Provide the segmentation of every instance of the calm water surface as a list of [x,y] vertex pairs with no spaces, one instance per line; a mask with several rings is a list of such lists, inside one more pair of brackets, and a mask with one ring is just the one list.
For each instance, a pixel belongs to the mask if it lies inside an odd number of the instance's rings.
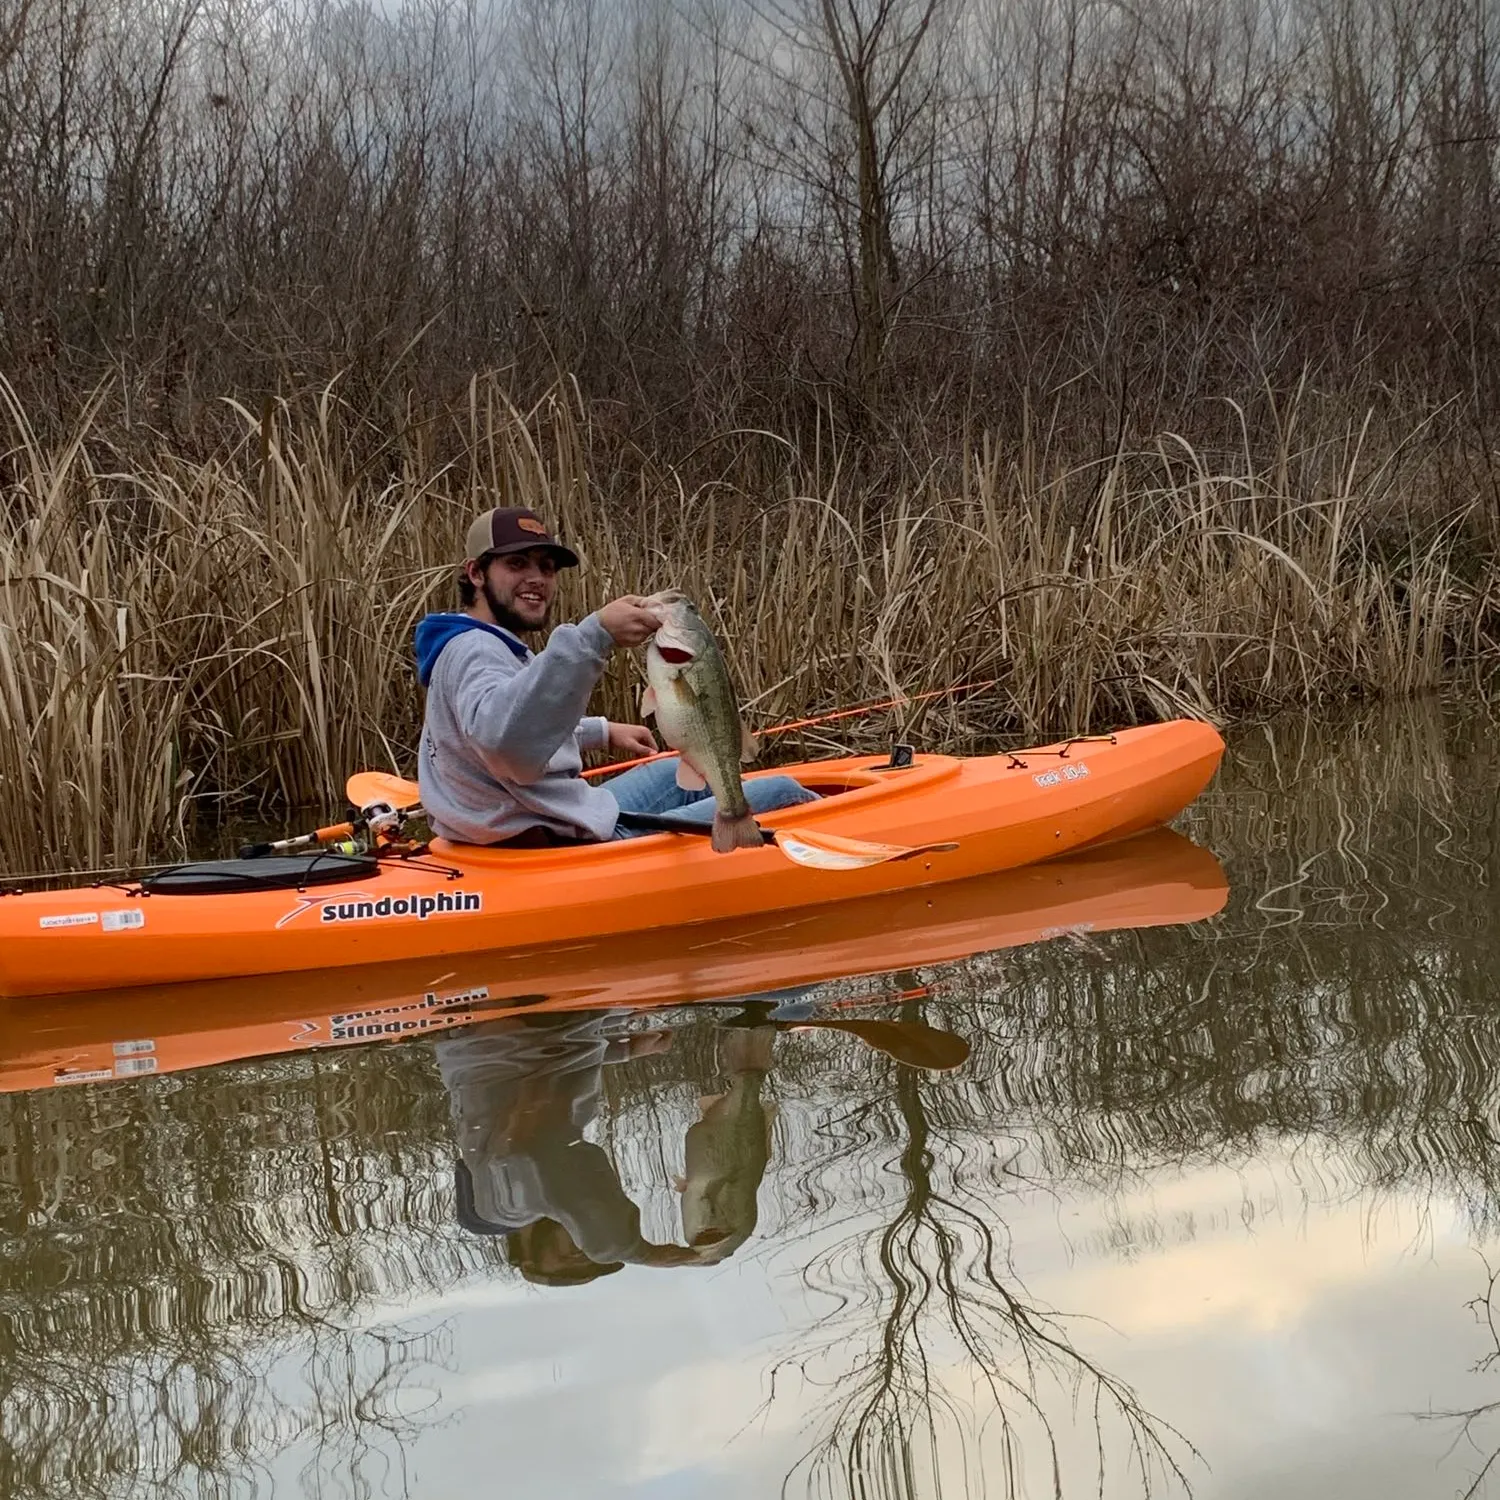
[[[309,1048],[271,980],[262,1014],[166,1016],[152,1046],[54,1082],[56,1017],[12,1008],[0,1037],[0,1495],[107,1495],[749,1497],[1392,1497],[1500,1495],[1500,1362],[1489,1303],[1500,1213],[1496,757],[1491,724],[1422,708],[1325,728],[1300,722],[1239,734],[1214,788],[1177,826],[1191,840],[1039,884],[990,889],[987,940],[945,956],[942,903],[908,939],[872,931],[869,950],[894,971],[798,985],[796,956],[771,936],[738,960],[765,966],[760,1001],[481,1016],[394,1042]],[[197,1052],[169,1046],[172,1029],[195,1031]]]

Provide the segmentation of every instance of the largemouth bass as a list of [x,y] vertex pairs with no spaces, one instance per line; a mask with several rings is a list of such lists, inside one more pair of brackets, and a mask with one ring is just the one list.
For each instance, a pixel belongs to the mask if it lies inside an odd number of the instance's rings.
[[753,734],[743,725],[725,661],[714,637],[689,598],[678,590],[667,590],[647,601],[664,621],[646,648],[647,689],[641,704],[642,717],[654,715],[661,738],[678,753],[677,784],[687,790],[711,789],[717,808],[712,830],[712,848],[719,852],[762,847],[762,838],[745,798],[740,773],[740,762],[752,760],[758,752]]
[[728,1092],[700,1100],[701,1118],[685,1132],[685,1174],[678,1179],[684,1238],[704,1263],[714,1264],[728,1257],[748,1239],[756,1226],[758,1190],[767,1167],[777,1106],[762,1103],[761,1092],[770,1067],[776,1029],[761,1027],[725,1039],[733,1056],[725,1055],[731,1080]]

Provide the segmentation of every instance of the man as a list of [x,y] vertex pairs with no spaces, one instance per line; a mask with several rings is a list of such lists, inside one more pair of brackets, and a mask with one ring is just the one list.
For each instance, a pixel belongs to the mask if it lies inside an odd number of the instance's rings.
[[699,1252],[672,1242],[657,1243],[643,1235],[640,1210],[626,1192],[607,1152],[583,1136],[603,1104],[603,1068],[667,1050],[672,1038],[667,1031],[622,1033],[614,1029],[619,1012],[561,1013],[502,1017],[443,1037],[435,1046],[440,1074],[447,1090],[459,1154],[455,1167],[458,1220],[469,1233],[505,1236],[508,1258],[530,1282],[555,1286],[584,1284],[628,1264],[669,1267],[702,1263]]
[[[636,768],[598,787],[581,778],[584,752],[608,749],[627,757],[654,754],[657,743],[646,727],[585,716],[588,700],[613,651],[643,645],[662,624],[643,598],[629,595],[614,599],[579,623],[557,626],[539,654],[519,639],[546,626],[556,594],[558,569],[578,565],[578,556],[555,540],[532,510],[501,507],[478,517],[469,529],[459,583],[462,611],[430,614],[418,624],[415,641],[419,679],[428,692],[419,756],[419,779],[424,807],[434,831],[450,841],[519,847],[603,841],[631,835],[618,822],[620,810],[655,813],[681,810],[682,820],[711,825],[715,809],[711,796],[676,788],[674,760]],[[785,775],[746,782],[747,799],[755,813],[814,800],[815,795]]]

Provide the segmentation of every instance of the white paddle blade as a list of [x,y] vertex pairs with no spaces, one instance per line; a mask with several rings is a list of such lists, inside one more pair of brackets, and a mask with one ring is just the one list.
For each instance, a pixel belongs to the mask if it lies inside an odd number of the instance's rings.
[[808,868],[836,871],[855,870],[886,862],[911,858],[923,854],[951,851],[959,846],[952,842],[905,846],[857,840],[836,835],[802,829],[777,829],[776,846],[793,862]]

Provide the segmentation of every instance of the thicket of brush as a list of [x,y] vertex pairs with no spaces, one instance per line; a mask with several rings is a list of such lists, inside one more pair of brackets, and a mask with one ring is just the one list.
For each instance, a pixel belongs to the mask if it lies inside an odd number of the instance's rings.
[[1016,427],[1039,402],[1075,443],[1098,452],[1173,427],[1198,440],[1235,433],[1224,399],[1313,384],[1400,419],[1461,396],[1470,430],[1484,431],[1494,409],[1500,269],[1496,15],[1489,0],[1152,0],[1128,7],[1069,0],[456,0],[374,7],[323,0],[2,0],[0,11],[0,360],[36,421],[68,433],[103,373],[122,374],[109,423],[160,429],[195,452],[222,436],[221,393],[250,401],[341,376],[355,406],[399,420],[411,389],[425,402],[460,400],[474,371],[503,368],[524,402],[568,370],[581,378],[613,464],[638,453],[721,464],[727,427],[767,427],[808,453],[830,413],[872,472],[901,473],[905,452],[954,460],[973,425]]
[[[1336,696],[1407,693],[1488,670],[1494,656],[1496,301],[1500,283],[1496,19],[1487,0],[1162,0],[1117,10],[1073,0],[453,0],[391,9],[235,0],[0,0],[0,777],[12,815],[0,829],[0,866],[92,864],[168,852],[202,813],[336,803],[346,771],[373,762],[409,769],[419,705],[406,648],[421,610],[449,602],[452,555],[469,514],[501,498],[545,508],[587,557],[566,607],[672,582],[696,593],[729,642],[742,688],[764,721],[979,677],[998,689],[921,711],[928,743],[1093,727],[1146,714],[1237,712]],[[611,712],[629,711],[624,663],[607,685]],[[839,730],[883,739],[890,718]]]

